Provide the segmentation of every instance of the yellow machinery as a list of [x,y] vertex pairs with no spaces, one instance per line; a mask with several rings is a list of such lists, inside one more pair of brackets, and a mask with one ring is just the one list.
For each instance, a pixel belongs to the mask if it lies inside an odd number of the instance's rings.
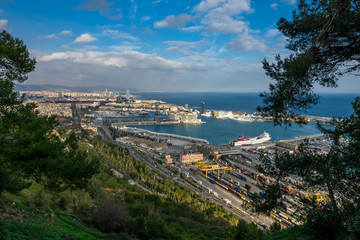
[[265,176],[261,173],[258,174],[255,174],[254,176],[254,180],[256,180],[257,181],[260,176],[263,177]]
[[329,201],[329,197],[325,194],[321,193],[315,193],[317,194],[313,194],[305,195],[305,198],[309,200],[313,200],[319,205],[321,203],[325,203]]
[[189,163],[187,164],[191,167],[196,167],[200,165],[201,167],[201,165],[205,165],[208,161],[198,161],[200,162]]
[[227,166],[213,165],[204,165],[202,166],[197,166],[197,168],[200,172],[202,175],[202,172],[205,172],[205,176],[203,176],[207,178],[208,171],[212,171],[213,172],[217,170],[217,174],[219,178],[220,172],[222,169],[225,174],[225,171],[229,171],[232,172],[232,168]]

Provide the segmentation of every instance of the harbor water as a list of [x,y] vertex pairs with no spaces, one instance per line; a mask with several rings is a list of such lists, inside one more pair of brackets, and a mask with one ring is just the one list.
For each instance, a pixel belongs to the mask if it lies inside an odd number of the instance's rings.
[[[306,136],[320,133],[315,124],[309,124],[302,126],[294,124],[290,127],[280,126],[276,126],[271,122],[243,122],[227,119],[217,119],[210,117],[201,117],[202,121],[207,122],[203,124],[190,124],[150,126],[141,126],[141,128],[157,132],[169,133],[205,139],[214,144],[226,144],[240,136],[253,137],[260,135],[264,131],[270,133],[273,141],[288,139],[300,136]],[[200,109],[201,102],[205,102],[205,109],[218,110],[222,110],[252,113],[256,111],[256,107],[261,104],[261,99],[257,93],[141,93],[137,98],[144,99],[160,100],[165,102],[183,106],[188,103],[189,108]],[[321,96],[319,104],[309,111],[307,115],[329,117],[347,117],[353,113],[351,103],[357,95],[354,94],[325,94]]]

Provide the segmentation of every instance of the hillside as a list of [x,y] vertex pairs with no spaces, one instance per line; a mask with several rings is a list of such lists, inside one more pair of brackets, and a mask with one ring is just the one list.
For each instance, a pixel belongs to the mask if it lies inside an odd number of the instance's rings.
[[[0,212],[0,239],[234,239],[238,231],[237,226],[239,221],[235,216],[216,205],[205,200],[200,196],[170,180],[164,179],[156,173],[149,170],[145,165],[131,157],[124,149],[105,141],[100,137],[92,137],[84,131],[77,135],[81,146],[88,154],[101,160],[100,172],[91,178],[86,189],[68,190],[61,192],[48,191],[41,183],[32,183],[31,187],[22,191],[18,194],[5,193],[1,199]],[[261,231],[245,223],[242,228],[250,226],[251,232],[262,235]],[[123,177],[115,177],[112,171],[116,170]],[[130,184],[128,180],[132,180],[136,185]],[[62,135],[65,131],[64,129],[59,131]]]

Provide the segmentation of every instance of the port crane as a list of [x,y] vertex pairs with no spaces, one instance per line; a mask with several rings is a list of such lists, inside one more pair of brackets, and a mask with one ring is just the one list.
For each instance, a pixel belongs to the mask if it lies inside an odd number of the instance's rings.
[[205,172],[205,176],[207,179],[207,175],[209,171],[213,172],[217,170],[217,174],[219,178],[220,172],[222,169],[224,174],[226,170],[232,172],[232,168],[227,166],[221,166],[217,164],[215,165],[207,165],[197,166],[198,172],[199,170],[202,175],[202,172]]

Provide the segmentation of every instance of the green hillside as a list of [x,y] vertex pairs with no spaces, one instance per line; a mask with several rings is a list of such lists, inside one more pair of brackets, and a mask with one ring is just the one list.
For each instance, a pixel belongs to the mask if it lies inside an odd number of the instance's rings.
[[[84,131],[77,135],[82,150],[86,150],[90,156],[101,159],[100,172],[89,179],[88,186],[84,189],[70,189],[63,191],[49,191],[41,181],[37,183],[32,181],[31,187],[24,190],[17,194],[4,193],[1,200],[0,211],[0,239],[235,239],[238,231],[237,226],[240,220],[219,206],[203,199],[202,197],[170,180],[165,179],[156,173],[151,171],[142,163],[132,158],[126,150],[106,141],[99,137],[92,137]],[[262,231],[252,225],[241,224],[242,228],[249,226],[250,232],[262,237]],[[113,176],[113,168],[124,176],[122,178]],[[134,180],[135,186],[128,183],[129,179]],[[59,129],[60,134],[64,133],[66,129]]]

